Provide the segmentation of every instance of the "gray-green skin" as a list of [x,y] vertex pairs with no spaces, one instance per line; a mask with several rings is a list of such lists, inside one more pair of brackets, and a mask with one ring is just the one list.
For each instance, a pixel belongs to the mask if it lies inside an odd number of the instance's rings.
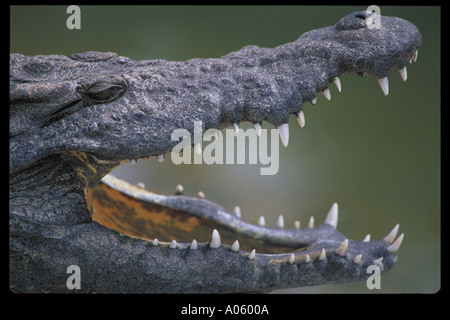
[[[195,59],[179,62],[160,60],[135,61],[112,53],[88,52],[65,57],[61,55],[37,56],[10,55],[10,285],[13,290],[24,292],[70,292],[66,285],[68,265],[76,264],[81,268],[81,292],[261,292],[281,288],[364,280],[371,274],[365,271],[376,259],[383,258],[379,265],[382,271],[390,270],[397,259],[396,250],[388,250],[393,240],[378,240],[367,242],[349,240],[348,250],[339,252],[339,247],[346,238],[330,223],[304,230],[260,227],[246,223],[219,206],[206,200],[183,197],[161,197],[163,204],[208,218],[252,236],[258,235],[270,245],[285,245],[293,248],[295,261],[289,261],[291,254],[256,254],[255,259],[249,259],[249,252],[231,250],[229,245],[223,244],[218,248],[210,248],[208,243],[200,243],[197,250],[190,250],[190,243],[179,243],[175,249],[166,244],[155,246],[149,241],[122,235],[93,221],[87,208],[84,190],[95,186],[103,176],[125,160],[169,153],[178,142],[171,141],[171,133],[178,128],[187,128],[193,135],[194,121],[201,119],[204,131],[210,128],[222,128],[245,121],[258,123],[264,120],[276,126],[287,123],[290,115],[301,111],[303,104],[315,98],[317,93],[326,89],[335,77],[352,72],[377,78],[385,78],[391,68],[404,68],[421,43],[421,35],[414,25],[400,18],[381,17],[380,29],[369,29],[366,22],[369,12],[353,12],[341,19],[336,25],[307,32],[297,40],[272,49],[249,46],[216,59]],[[86,170],[81,175],[79,168],[86,168],[86,164],[70,156],[72,150],[86,152],[89,165],[96,168],[95,172]],[[327,253],[325,259],[319,259],[323,247]],[[355,262],[354,258],[361,254],[363,260]]]

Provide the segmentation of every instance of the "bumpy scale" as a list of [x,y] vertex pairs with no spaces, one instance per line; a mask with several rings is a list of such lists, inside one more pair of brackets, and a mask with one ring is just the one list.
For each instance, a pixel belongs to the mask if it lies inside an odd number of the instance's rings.
[[[170,140],[174,129],[183,128],[194,134],[194,121],[202,120],[202,133],[211,128],[221,129],[232,126],[237,133],[241,122],[253,123],[258,136],[263,120],[277,128],[283,145],[289,144],[289,116],[295,114],[300,128],[305,125],[304,103],[317,104],[317,92],[322,92],[327,100],[331,100],[330,83],[334,82],[339,93],[342,75],[352,72],[377,78],[384,95],[389,93],[387,75],[390,69],[396,68],[404,82],[407,77],[406,64],[417,60],[421,36],[414,24],[398,18],[381,17],[380,29],[369,30],[366,25],[371,12],[362,11],[349,14],[332,26],[307,32],[295,41],[271,49],[249,46],[216,59],[195,59],[179,62],[160,60],[135,61],[110,52],[86,52],[66,57],[61,55],[39,56],[10,54],[10,288],[19,292],[67,292],[67,266],[78,265],[82,272],[81,292],[177,292],[181,293],[260,292],[281,288],[365,280],[368,276],[365,269],[374,263],[384,272],[394,267],[404,234],[397,237],[398,225],[382,240],[371,240],[369,235],[362,241],[351,240],[337,231],[338,204],[332,205],[322,225],[316,227],[312,216],[305,229],[297,220],[290,229],[280,214],[274,227],[267,226],[265,217],[261,216],[256,225],[244,221],[239,206],[230,211],[206,199],[202,191],[195,197],[185,197],[183,187],[178,185],[173,196],[158,195],[107,174],[116,166],[155,156],[160,163],[178,142]],[[201,144],[193,142],[194,152],[202,154]]]

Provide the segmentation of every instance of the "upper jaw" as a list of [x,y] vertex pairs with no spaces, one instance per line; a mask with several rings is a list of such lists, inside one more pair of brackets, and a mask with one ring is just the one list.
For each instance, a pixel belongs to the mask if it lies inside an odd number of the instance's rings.
[[[51,153],[66,150],[79,150],[91,153],[100,159],[123,160],[136,159],[149,156],[160,156],[170,151],[177,142],[171,141],[171,133],[178,128],[187,128],[193,136],[194,119],[203,122],[203,131],[212,128],[220,128],[233,125],[237,131],[240,122],[248,121],[253,123],[258,133],[262,121],[266,120],[278,128],[283,145],[287,145],[289,141],[288,123],[290,114],[296,115],[301,127],[306,123],[303,108],[306,102],[315,103],[320,91],[329,101],[331,97],[329,86],[333,81],[341,92],[341,75],[350,72],[369,75],[377,78],[385,96],[389,93],[387,74],[392,67],[398,69],[402,78],[406,80],[406,64],[417,59],[417,50],[421,42],[421,35],[414,25],[400,18],[381,17],[381,29],[364,28],[345,30],[341,21],[359,19],[354,12],[333,26],[307,32],[296,41],[273,49],[248,47],[218,59],[194,59],[183,62],[128,61],[124,64],[121,57],[112,57],[108,62],[114,64],[115,58],[122,61],[113,66],[127,84],[127,91],[120,99],[104,104],[89,106],[48,127],[51,130],[37,132],[48,143],[43,147],[29,142],[37,140],[32,137],[36,132],[25,133],[23,140],[19,135],[11,140],[10,172],[18,171],[22,166]],[[18,150],[29,150],[29,154],[16,157],[14,153]],[[258,59],[251,55],[256,49],[263,56]],[[358,41],[352,41],[356,32]]]
[[[170,152],[171,149],[163,146],[156,150],[149,150],[145,153],[131,155],[127,158],[133,163],[140,158],[145,158],[149,156],[158,156],[158,160],[163,161],[165,153]],[[289,140],[289,133],[288,120],[284,120],[287,122],[278,122],[277,126],[281,141],[284,146],[287,147]],[[289,113],[294,114],[300,127],[304,127],[306,122],[305,115],[303,111],[303,105],[301,105],[301,109],[298,111],[289,112],[288,110],[284,111],[288,116]],[[389,87],[388,76],[377,78],[378,83],[384,95],[389,95]],[[222,123],[217,127],[221,129],[228,126],[232,126],[236,132],[239,131],[239,126],[240,122],[249,122],[245,118],[240,121]],[[414,51],[411,55],[401,59],[409,62],[407,63],[412,63],[416,61],[418,56],[418,51],[415,45],[412,47]],[[329,84],[334,83],[339,93],[342,91],[342,84],[341,79],[337,76],[329,79]],[[403,81],[407,81],[407,69],[405,64],[403,67],[397,69]],[[260,121],[253,122],[257,135],[259,135],[261,131],[261,125],[262,120],[266,120],[269,121],[268,119],[263,119]],[[322,90],[323,95],[327,100],[331,100],[331,93],[328,87],[327,87]],[[312,104],[317,104],[317,96],[308,101]],[[404,65],[402,63],[391,63],[394,65]],[[203,132],[207,129],[203,126]],[[192,142],[193,147],[195,148],[194,142]],[[305,99],[303,103],[308,102]],[[145,148],[149,146],[146,144]],[[173,146],[176,143],[172,143]]]

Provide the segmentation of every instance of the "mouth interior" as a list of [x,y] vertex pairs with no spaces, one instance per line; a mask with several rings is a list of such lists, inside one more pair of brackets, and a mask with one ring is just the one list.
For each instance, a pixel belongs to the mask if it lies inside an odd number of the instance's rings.
[[[248,251],[255,249],[260,253],[285,253],[301,251],[307,247],[300,247],[294,248],[280,245],[246,235],[238,228],[233,228],[222,224],[218,221],[193,214],[185,210],[175,209],[163,204],[158,204],[160,197],[169,198],[175,202],[192,201],[200,206],[207,206],[210,202],[206,199],[186,197],[182,195],[166,196],[159,195],[128,183],[115,177],[109,176],[88,192],[87,197],[88,206],[93,219],[106,227],[117,231],[122,234],[151,241],[158,239],[160,243],[165,242],[170,243],[173,239],[180,243],[191,243],[194,239],[199,243],[211,241],[212,230],[217,229],[220,233],[222,243],[231,245],[235,240],[239,241],[241,250]],[[225,213],[231,215],[233,213]]]
[[[175,240],[179,243],[191,243],[194,239],[199,242],[211,242],[211,231],[217,229],[220,233],[222,243],[231,244],[236,240],[240,242],[241,250],[250,251],[254,249],[261,253],[284,253],[300,251],[308,249],[310,244],[293,248],[270,242],[270,237],[266,237],[263,241],[260,237],[248,236],[237,227],[223,224],[213,216],[203,217],[184,210],[176,209],[159,202],[160,197],[171,198],[174,202],[181,202],[194,199],[180,195],[164,196],[153,193],[137,186],[132,185],[120,179],[114,178],[115,186],[110,183],[100,182],[95,188],[90,190],[87,195],[88,206],[94,220],[107,227],[129,236],[141,238],[150,241],[157,240],[167,242]],[[283,124],[278,129],[282,143],[286,146],[289,135],[287,128],[287,137],[282,133],[286,129]],[[388,85],[387,78],[377,79],[384,94],[388,95]],[[196,204],[200,208],[210,202],[205,199],[196,199]],[[402,79],[406,81],[406,68],[401,68],[399,72]],[[300,127],[304,127],[304,120],[299,113],[297,116]],[[328,88],[323,91],[326,100],[330,100],[330,92]],[[339,92],[341,91],[340,81],[337,77],[334,81]],[[417,55],[416,50],[410,62],[415,62]],[[162,160],[165,155],[159,155],[158,160]],[[270,228],[265,228],[270,235]],[[131,158],[130,163],[137,162]],[[315,98],[311,103],[315,105]]]

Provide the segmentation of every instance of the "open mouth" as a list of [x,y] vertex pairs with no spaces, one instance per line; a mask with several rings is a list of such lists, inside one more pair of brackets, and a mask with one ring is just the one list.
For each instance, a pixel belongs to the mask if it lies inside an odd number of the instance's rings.
[[[239,254],[249,259],[268,258],[273,262],[292,264],[340,260],[344,260],[354,266],[358,266],[362,270],[370,264],[380,265],[386,271],[396,262],[396,256],[405,234],[397,236],[399,225],[395,226],[384,239],[371,241],[370,234],[360,241],[351,240],[337,231],[338,219],[338,203],[333,203],[329,211],[323,218],[323,223],[315,222],[313,216],[307,223],[296,221],[293,226],[286,226],[282,215],[279,216],[274,227],[266,226],[265,217],[261,216],[257,224],[248,223],[241,218],[239,207],[235,207],[231,212],[205,198],[201,192],[195,197],[183,196],[183,186],[178,186],[174,195],[162,195],[147,191],[143,185],[134,186],[120,179],[108,174],[100,184],[88,193],[88,204],[94,220],[125,235],[144,239],[161,248],[184,250],[211,250],[220,249]],[[288,124],[278,126],[278,131],[282,144],[287,147],[289,139],[289,131]],[[378,81],[385,96],[389,91],[387,77]],[[305,119],[303,111],[295,114],[300,127],[304,127]],[[406,82],[406,66],[398,70],[401,77]],[[255,135],[260,136],[262,125],[255,123]],[[342,91],[340,79],[336,77],[334,81],[338,91]],[[330,90],[322,91],[326,99],[331,100]],[[198,145],[192,144],[188,148],[193,147],[194,152],[201,153]],[[138,159],[128,159],[121,162],[134,164]],[[161,163],[168,154],[162,154],[157,157]],[[417,50],[411,58],[410,62],[417,61]],[[234,130],[239,131],[239,124],[233,123]],[[311,99],[311,103],[316,104],[316,99]]]
[[[306,227],[301,228],[300,221],[295,221],[293,228],[285,226],[283,216],[279,216],[276,223],[276,227],[266,227],[264,215],[259,220],[257,225],[246,222],[241,219],[239,206],[230,212],[216,204],[207,200],[200,194],[195,198],[183,196],[181,186],[177,186],[178,194],[170,196],[156,194],[146,190],[141,186],[135,186],[111,175],[107,175],[98,186],[89,193],[88,198],[94,220],[125,235],[142,238],[152,242],[156,246],[166,246],[172,248],[192,248],[203,242],[211,248],[217,248],[222,245],[233,251],[243,250],[242,254],[249,254],[253,251],[263,254],[288,253],[300,253],[313,255],[319,250],[323,257],[325,249],[335,248],[342,254],[346,253],[348,246],[348,239],[336,230],[338,219],[338,203],[333,203],[321,226],[315,226],[314,216],[310,218]],[[394,243],[398,230],[397,224],[392,231],[383,239],[386,243],[390,253],[395,254],[399,248],[403,238],[403,233]],[[370,242],[369,234],[362,242]],[[363,255],[357,254],[353,258],[360,259]]]
[[[10,55],[10,244],[11,287],[26,291],[66,292],[66,266],[78,265],[83,271],[83,290],[107,292],[214,292],[263,292],[279,288],[310,286],[366,280],[369,276],[369,266],[383,273],[394,266],[404,234],[398,235],[398,223],[383,239],[373,240],[368,234],[364,239],[353,240],[338,231],[339,212],[337,202],[323,216],[287,225],[280,214],[274,227],[265,222],[276,218],[262,215],[255,225],[242,218],[238,207],[229,210],[209,200],[201,192],[195,197],[185,196],[180,185],[174,195],[157,194],[107,174],[119,165],[155,156],[159,162],[169,157],[181,159],[188,153],[212,157],[211,146],[221,139],[205,139],[220,135],[228,127],[237,134],[243,121],[252,123],[250,144],[264,145],[269,133],[261,127],[263,120],[276,128],[270,131],[271,151],[280,143],[286,148],[289,143],[289,118],[294,114],[300,127],[305,125],[304,104],[317,102],[317,96],[321,91],[327,100],[331,99],[330,84],[334,83],[340,93],[342,75],[350,73],[375,77],[385,95],[389,94],[388,76],[390,69],[397,69],[404,82],[407,78],[406,63],[416,61],[421,40],[421,34],[414,25],[402,19],[391,17],[380,17],[378,29],[369,28],[370,11],[350,13],[332,26],[309,31],[293,42],[270,48],[248,46],[218,58],[204,59],[196,58],[184,61],[148,60],[135,61],[114,53],[86,52],[67,57],[61,55],[39,56]],[[276,174],[278,167],[265,167],[265,174]],[[212,141],[203,150],[201,141]],[[174,138],[173,133],[183,131]]]

